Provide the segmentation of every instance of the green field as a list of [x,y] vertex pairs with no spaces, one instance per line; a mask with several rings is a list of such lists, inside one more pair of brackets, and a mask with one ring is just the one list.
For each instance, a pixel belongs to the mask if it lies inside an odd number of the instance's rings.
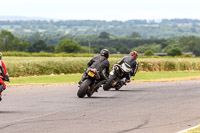
[[[138,72],[134,78],[134,81],[132,80],[134,82],[144,82],[161,81],[172,81],[183,80],[196,79],[200,79],[200,72]],[[9,83],[6,84],[11,85],[22,84],[20,85],[27,84],[48,84],[73,83],[77,83],[81,78],[82,74],[70,74],[66,75],[53,75],[41,76],[23,77],[15,78],[11,78]]]
[[[3,57],[3,59],[6,65],[8,71],[11,77],[27,76],[42,75],[47,75],[54,74],[58,75],[63,74],[68,74],[83,73],[84,70],[87,66],[88,61],[92,58],[90,57]],[[153,72],[172,71],[200,71],[200,58],[180,58],[176,57],[172,58],[168,57],[161,57],[157,58],[153,57],[155,58],[138,58],[139,66],[139,70],[137,71]],[[113,57],[109,59],[111,66],[111,67],[122,58],[120,57]]]

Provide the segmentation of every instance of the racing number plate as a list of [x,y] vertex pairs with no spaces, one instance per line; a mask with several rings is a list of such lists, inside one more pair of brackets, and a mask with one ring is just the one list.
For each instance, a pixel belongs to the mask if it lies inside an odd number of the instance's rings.
[[87,74],[92,77],[96,76],[95,75],[94,73],[90,72]]

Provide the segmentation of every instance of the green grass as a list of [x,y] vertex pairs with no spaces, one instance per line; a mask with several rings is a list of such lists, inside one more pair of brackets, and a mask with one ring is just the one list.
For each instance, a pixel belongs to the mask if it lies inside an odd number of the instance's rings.
[[25,57],[90,57],[94,56],[94,54],[82,53],[68,53],[62,52],[64,53],[54,53],[42,52],[36,53],[20,52],[13,52],[9,51],[7,52],[3,52],[3,55],[6,56]]
[[139,72],[135,74],[137,75],[133,78],[136,80],[150,80],[165,79],[176,78],[187,77],[200,76],[200,71],[196,72],[181,71],[179,72]]
[[[58,75],[62,74],[83,73],[84,70],[87,66],[88,61],[92,58],[90,57],[3,57],[3,61],[5,62],[7,69],[11,77],[29,76],[40,75],[49,75],[54,74]],[[186,71],[184,70],[193,71],[199,71],[200,69],[200,58],[182,58],[176,57],[172,58],[168,57],[161,57],[157,58],[153,57],[148,57],[150,58],[138,58],[139,66],[139,71],[157,72],[162,71]],[[111,57],[113,58],[109,58],[110,64],[110,68],[122,58],[120,57]]]
[[200,126],[194,129],[189,130],[185,132],[182,133],[200,133]]
[[[70,74],[68,75],[53,75],[41,76],[23,77],[15,78],[11,78],[9,83],[7,83],[8,85],[17,84],[47,84],[72,83],[77,83],[81,78],[82,74]],[[135,81],[149,81],[163,79],[172,79],[176,78],[179,79],[183,77],[188,77],[199,76],[200,79],[200,72],[138,72],[135,77],[134,76]]]
[[36,83],[34,84],[41,83],[47,84],[62,83],[74,83],[79,81],[81,77],[81,74],[69,74],[67,75],[53,75],[39,76],[23,77],[16,78],[12,78],[11,77],[10,82],[7,82],[8,86],[10,84],[32,84]]

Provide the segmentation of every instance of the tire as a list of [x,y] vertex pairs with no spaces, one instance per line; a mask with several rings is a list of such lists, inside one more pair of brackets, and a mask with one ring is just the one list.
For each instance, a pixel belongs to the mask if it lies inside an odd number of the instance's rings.
[[112,76],[110,76],[107,82],[105,82],[107,83],[103,85],[103,90],[105,91],[109,91],[112,85],[112,80],[116,78],[116,76],[114,75]]
[[116,87],[115,90],[117,91],[122,87]]
[[80,98],[84,98],[87,92],[88,88],[88,87],[91,83],[92,81],[88,79],[87,79],[84,81],[83,82],[80,86],[79,91],[78,89],[77,96]]
[[90,97],[92,96],[94,92],[89,91],[91,92],[87,92],[87,96]]
[[122,85],[121,83],[119,82],[118,84],[121,84],[121,85],[118,85],[116,88],[115,86],[115,90],[119,91],[118,90],[125,84]]

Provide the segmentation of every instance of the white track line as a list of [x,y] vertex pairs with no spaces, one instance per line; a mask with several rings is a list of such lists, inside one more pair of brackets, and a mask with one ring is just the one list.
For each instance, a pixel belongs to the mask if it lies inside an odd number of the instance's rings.
[[177,132],[178,133],[183,133],[190,130],[200,127],[200,125],[193,127]]

